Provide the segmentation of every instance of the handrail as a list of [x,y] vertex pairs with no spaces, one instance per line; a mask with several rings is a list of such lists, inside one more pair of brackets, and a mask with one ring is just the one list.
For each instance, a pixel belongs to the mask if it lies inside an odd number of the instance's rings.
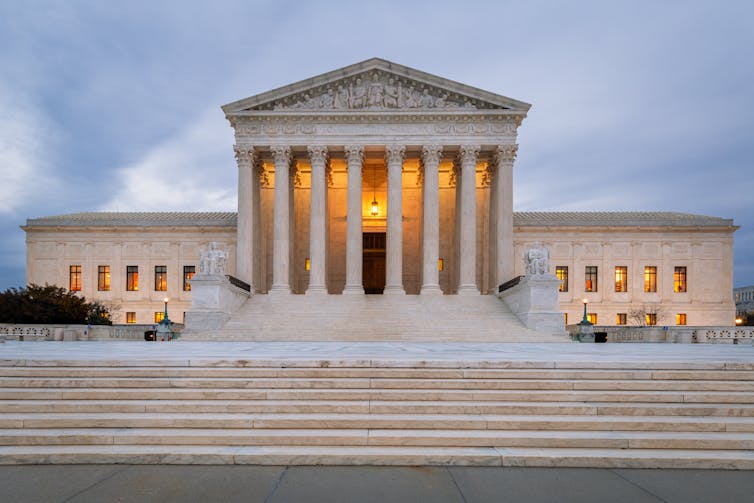
[[524,276],[518,275],[520,276],[515,277],[512,279],[500,285],[499,286],[498,293],[500,293],[517,285],[521,280]]
[[232,285],[233,285],[248,292],[251,292],[251,286],[247,283],[235,277],[230,275],[226,275],[226,277]]

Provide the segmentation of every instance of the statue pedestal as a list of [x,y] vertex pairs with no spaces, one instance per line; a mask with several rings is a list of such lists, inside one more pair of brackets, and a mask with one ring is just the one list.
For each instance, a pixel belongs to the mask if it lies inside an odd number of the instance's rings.
[[518,284],[498,294],[499,298],[506,303],[511,310],[527,328],[558,335],[566,335],[564,316],[559,307],[558,298],[558,289],[561,281],[553,274],[544,274],[540,275],[525,276]]
[[233,285],[223,274],[198,274],[191,279],[191,291],[192,297],[191,308],[186,314],[184,333],[197,332],[222,328],[236,310],[247,300],[251,297],[251,293]]

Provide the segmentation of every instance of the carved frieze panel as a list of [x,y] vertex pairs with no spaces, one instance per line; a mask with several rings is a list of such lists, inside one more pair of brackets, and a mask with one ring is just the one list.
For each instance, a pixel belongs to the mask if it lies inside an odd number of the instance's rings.
[[373,70],[338,80],[253,107],[249,110],[332,110],[337,111],[360,110],[421,109],[446,110],[467,109],[471,110],[486,109],[503,109],[503,107],[428,84],[380,70]]

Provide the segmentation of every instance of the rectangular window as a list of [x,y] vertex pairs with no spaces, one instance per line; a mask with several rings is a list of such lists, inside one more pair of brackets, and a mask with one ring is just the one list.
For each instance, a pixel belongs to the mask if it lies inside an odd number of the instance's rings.
[[69,268],[69,291],[81,291],[82,287],[82,270],[81,265],[71,265]]
[[657,266],[644,266],[644,292],[648,293],[657,291]]
[[110,291],[110,265],[99,265],[98,268],[98,291]]
[[676,325],[685,325],[687,324],[686,319],[686,314],[684,313],[680,313],[676,314]]
[[566,313],[564,313],[564,319],[565,325],[568,325],[568,314]]
[[136,313],[134,312],[126,312],[126,323],[129,324],[135,324],[136,322]]
[[556,266],[556,276],[560,281],[559,292],[568,292],[568,266]]
[[686,273],[687,269],[685,266],[676,266],[674,269],[674,293],[682,293],[687,291],[687,277]]
[[163,265],[161,266],[155,266],[154,287],[155,291],[167,291],[167,267]]
[[598,324],[597,323],[597,314],[595,313],[587,313],[587,321],[588,321],[594,325]]
[[651,326],[657,325],[657,314],[655,313],[646,313],[645,315],[645,319],[646,325]]
[[158,323],[164,319],[164,311],[159,311],[154,313],[154,323]]
[[585,292],[597,292],[597,274],[598,270],[597,266],[585,266]]
[[126,271],[127,269],[127,291],[138,291],[139,287],[138,285],[139,279],[138,266],[127,266]]
[[195,266],[184,266],[183,271],[183,291],[191,291],[191,286],[190,281],[193,277],[195,273]]
[[627,292],[627,280],[628,276],[627,271],[627,266],[615,266],[615,292]]
[[617,313],[616,316],[616,325],[627,325],[627,313]]

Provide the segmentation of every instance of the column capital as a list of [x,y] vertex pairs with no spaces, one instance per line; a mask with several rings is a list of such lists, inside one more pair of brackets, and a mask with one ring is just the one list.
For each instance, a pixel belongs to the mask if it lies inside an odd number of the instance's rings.
[[405,146],[396,144],[387,144],[385,152],[385,159],[388,164],[398,163],[402,163],[404,158],[405,150]]
[[239,166],[243,165],[250,166],[254,165],[255,159],[255,152],[253,146],[243,145],[234,145],[233,147],[236,160]]
[[462,163],[476,163],[478,155],[481,149],[481,145],[461,145],[459,152],[459,157]]
[[319,145],[315,145],[313,146],[308,146],[307,149],[311,163],[326,163],[328,156],[328,147]]
[[362,165],[364,158],[364,147],[361,145],[346,145],[344,148],[345,154],[347,161],[349,167],[354,164]]
[[517,153],[518,148],[518,144],[504,144],[498,146],[495,152],[495,156],[498,163],[505,162],[511,163],[515,160]]
[[442,155],[443,147],[442,145],[434,144],[422,146],[422,162],[425,164],[439,164],[440,159]]
[[273,158],[275,164],[290,164],[292,158],[291,153],[290,147],[286,146],[272,146],[270,148]]

